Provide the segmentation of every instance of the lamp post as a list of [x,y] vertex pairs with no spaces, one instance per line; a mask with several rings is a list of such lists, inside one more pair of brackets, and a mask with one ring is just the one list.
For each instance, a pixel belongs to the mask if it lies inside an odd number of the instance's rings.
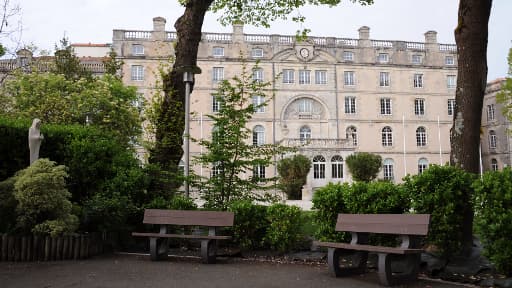
[[188,199],[189,195],[189,181],[188,176],[189,178],[190,162],[190,127],[190,86],[194,81],[194,76],[193,72],[189,71],[185,71],[183,74],[183,80],[185,83],[185,120],[184,147],[185,161],[184,165],[185,187],[185,195]]

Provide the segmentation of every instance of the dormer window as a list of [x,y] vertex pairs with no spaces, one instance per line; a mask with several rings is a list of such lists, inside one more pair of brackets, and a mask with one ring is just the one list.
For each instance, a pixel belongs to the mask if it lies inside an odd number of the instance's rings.
[[259,58],[263,57],[263,49],[261,48],[253,48],[251,54],[253,58]]
[[224,48],[222,47],[213,47],[213,51],[212,52],[214,53],[212,53],[214,57],[224,57]]
[[135,55],[144,55],[144,46],[141,44],[133,44],[132,47],[132,54]]
[[389,54],[385,53],[379,53],[377,59],[379,63],[388,63],[389,61]]

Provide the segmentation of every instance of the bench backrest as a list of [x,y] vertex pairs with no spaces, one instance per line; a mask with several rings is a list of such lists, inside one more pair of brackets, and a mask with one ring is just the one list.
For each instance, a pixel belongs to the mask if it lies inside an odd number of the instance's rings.
[[335,231],[377,233],[389,234],[412,235],[427,235],[430,218],[430,214],[338,214],[337,224],[335,230]]
[[179,210],[146,209],[145,208],[143,224],[160,224],[179,225],[202,226],[218,227],[229,226],[233,226],[234,220],[234,212],[212,211]]

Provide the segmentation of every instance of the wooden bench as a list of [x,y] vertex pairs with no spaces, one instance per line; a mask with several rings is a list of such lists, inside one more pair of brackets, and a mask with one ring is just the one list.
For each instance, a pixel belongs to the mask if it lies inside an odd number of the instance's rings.
[[[337,277],[355,274],[365,273],[369,252],[378,254],[378,273],[380,282],[384,285],[389,286],[396,285],[417,279],[420,263],[421,250],[420,237],[427,235],[430,218],[430,214],[339,214],[337,220],[335,231],[351,232],[352,238],[350,243],[324,242],[314,241],[314,245],[328,247],[328,262],[329,270]],[[396,247],[378,246],[368,245],[369,233],[398,235],[401,241],[400,245]],[[352,267],[340,267],[340,258],[346,256],[352,258]],[[394,265],[399,261],[403,265]]]
[[[150,252],[151,260],[160,260],[167,257],[168,247],[168,238],[189,239],[197,239],[201,241],[201,257],[203,263],[215,263],[216,259],[217,240],[230,240],[231,236],[216,235],[219,227],[228,227],[233,226],[234,220],[234,213],[230,212],[210,211],[178,210],[145,209],[143,223],[150,224],[160,225],[159,233],[146,233],[132,232],[133,236],[150,237]],[[200,226],[208,228],[208,234],[200,234],[202,235],[180,233],[176,234],[169,233],[169,225],[184,226]]]

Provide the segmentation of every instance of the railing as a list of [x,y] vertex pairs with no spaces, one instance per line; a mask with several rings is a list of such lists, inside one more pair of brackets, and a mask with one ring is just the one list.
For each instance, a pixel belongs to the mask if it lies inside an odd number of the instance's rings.
[[246,34],[245,36],[245,40],[246,42],[255,43],[270,43],[271,38],[270,35],[252,34]]
[[177,32],[166,32],[166,37],[167,39],[173,41],[171,40],[176,40],[177,38]]
[[95,63],[80,63],[81,66],[87,70],[93,73],[104,73],[105,71],[105,66],[103,63],[97,62]]
[[332,138],[316,138],[310,139],[290,138],[286,138],[281,140],[280,144],[284,146],[291,147],[298,147],[315,149],[316,148],[328,148],[349,149],[354,149],[353,143],[350,139]]
[[457,50],[457,46],[454,44],[439,44],[439,50],[442,51],[456,52]]
[[406,42],[406,48],[408,49],[421,50],[425,50],[425,44],[420,42]]
[[203,39],[210,42],[231,42],[232,38],[232,34],[228,33],[203,33]]
[[279,43],[282,44],[293,44],[294,40],[295,42],[295,37],[293,36],[279,36]]
[[336,43],[337,46],[345,47],[343,46],[357,47],[359,43],[359,41],[358,39],[342,38],[337,38],[335,43]]
[[151,31],[125,31],[124,34],[124,39],[150,39],[151,37]]
[[372,46],[373,47],[389,48],[393,48],[393,43],[392,41],[378,40],[371,40]]

